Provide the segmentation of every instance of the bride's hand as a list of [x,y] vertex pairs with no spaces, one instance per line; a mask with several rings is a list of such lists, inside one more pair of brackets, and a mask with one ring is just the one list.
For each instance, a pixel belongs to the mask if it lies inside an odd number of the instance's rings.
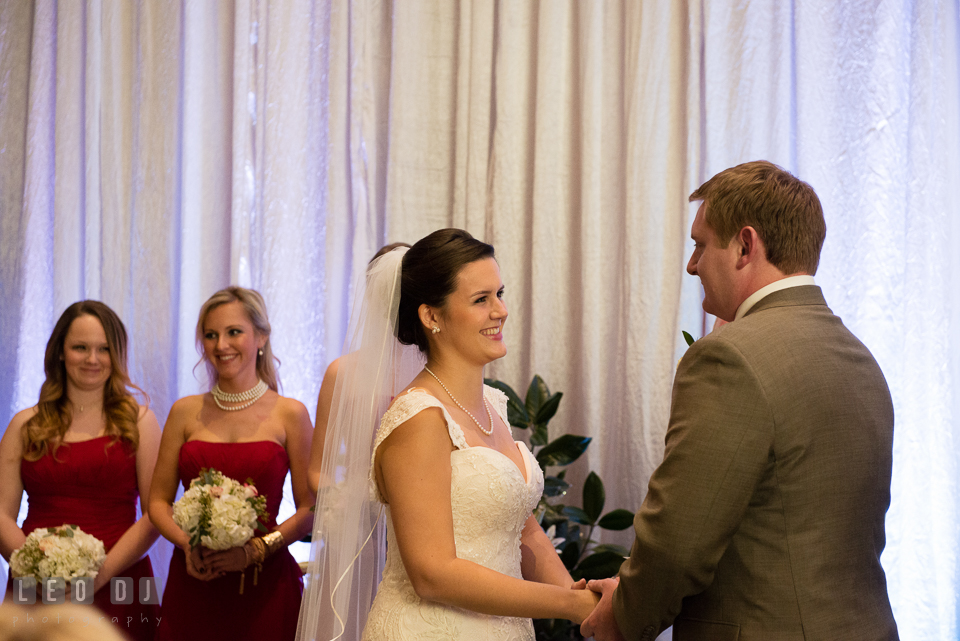
[[593,580],[588,583],[588,589],[601,596],[598,606],[581,625],[580,632],[585,637],[593,637],[599,641],[625,641],[616,621],[612,605],[612,596],[619,583],[619,576],[608,579]]
[[579,590],[586,589],[587,585],[587,579],[581,579],[570,585],[570,589]]
[[591,614],[602,596],[590,590],[584,589],[587,582],[583,581],[584,586],[580,586],[581,580],[571,585],[571,589],[575,591],[575,608],[570,618],[572,622],[579,624]]

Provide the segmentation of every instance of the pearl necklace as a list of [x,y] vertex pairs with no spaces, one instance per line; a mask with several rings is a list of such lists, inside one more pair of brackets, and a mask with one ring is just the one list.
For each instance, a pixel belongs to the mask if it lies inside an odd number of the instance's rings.
[[424,368],[430,375],[434,377],[441,386],[447,393],[456,405],[474,421],[481,432],[488,436],[492,435],[493,429],[493,421],[491,412],[485,398],[483,400],[483,404],[487,414],[490,425],[489,429],[484,428],[474,415],[470,412],[454,397],[450,391],[438,377],[426,366]]
[[[211,392],[215,402],[220,409],[227,411],[238,411],[246,408],[252,405],[264,395],[269,388],[267,384],[263,381],[258,379],[258,383],[252,388],[243,392],[237,393],[230,393],[224,392],[220,389],[219,384],[215,385]],[[222,402],[237,403],[243,404],[236,406],[225,406]]]

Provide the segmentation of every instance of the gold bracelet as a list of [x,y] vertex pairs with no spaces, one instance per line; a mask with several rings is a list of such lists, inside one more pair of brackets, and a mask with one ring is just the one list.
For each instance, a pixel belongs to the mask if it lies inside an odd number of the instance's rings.
[[283,534],[278,531],[274,531],[262,537],[262,541],[265,546],[265,558],[271,556],[284,546]]

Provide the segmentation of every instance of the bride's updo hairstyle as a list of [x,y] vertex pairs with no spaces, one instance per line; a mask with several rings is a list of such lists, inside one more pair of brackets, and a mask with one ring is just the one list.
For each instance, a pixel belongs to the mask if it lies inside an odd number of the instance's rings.
[[464,230],[449,228],[436,231],[415,243],[402,258],[401,293],[398,312],[397,335],[400,342],[406,345],[416,345],[422,353],[429,355],[429,347],[426,333],[419,317],[419,307],[424,304],[436,308],[443,308],[447,298],[457,287],[457,277],[465,266],[476,261],[494,257],[494,247],[476,239]]

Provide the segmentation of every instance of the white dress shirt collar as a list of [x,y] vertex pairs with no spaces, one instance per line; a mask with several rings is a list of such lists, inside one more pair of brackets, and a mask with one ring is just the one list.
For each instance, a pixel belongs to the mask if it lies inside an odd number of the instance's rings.
[[806,275],[798,275],[784,278],[776,281],[758,290],[748,297],[739,307],[735,315],[735,320],[739,319],[745,315],[755,304],[768,295],[781,290],[798,286],[815,285],[814,276]]

